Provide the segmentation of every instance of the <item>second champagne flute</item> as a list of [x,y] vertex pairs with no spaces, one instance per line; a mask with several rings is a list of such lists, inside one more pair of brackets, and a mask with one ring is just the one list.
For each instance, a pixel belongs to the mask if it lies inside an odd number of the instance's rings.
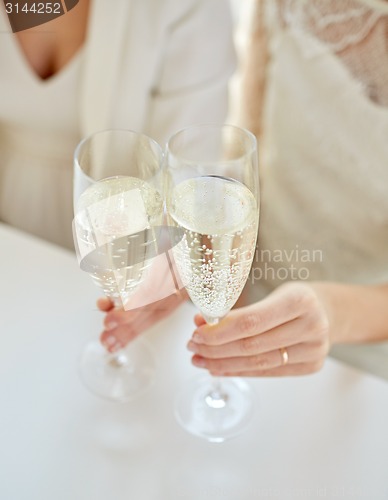
[[[163,194],[160,168],[163,154],[159,145],[147,136],[126,130],[107,130],[96,133],[82,141],[76,149],[74,161],[74,208],[75,216],[73,224],[74,240],[81,269],[89,273],[93,280],[112,301],[116,307],[128,308],[133,294],[148,277],[153,258],[157,255],[158,235],[163,219]],[[97,339],[87,344],[81,356],[80,367],[81,378],[87,387],[97,395],[116,401],[123,402],[132,399],[153,381],[155,360],[145,340],[137,338],[124,347],[109,353]]]
[[[192,301],[198,308],[208,324],[215,324],[227,314],[236,302],[243,289],[249,274],[255,250],[259,216],[259,196],[258,165],[256,139],[250,132],[233,126],[223,125],[200,125],[187,128],[177,133],[169,140],[167,148],[167,207],[174,247],[173,254],[181,279]],[[242,379],[234,378],[213,379],[207,375],[194,380],[183,389],[177,398],[175,412],[180,424],[191,433],[205,438],[213,442],[221,442],[240,433],[252,415],[253,403],[249,387]]]

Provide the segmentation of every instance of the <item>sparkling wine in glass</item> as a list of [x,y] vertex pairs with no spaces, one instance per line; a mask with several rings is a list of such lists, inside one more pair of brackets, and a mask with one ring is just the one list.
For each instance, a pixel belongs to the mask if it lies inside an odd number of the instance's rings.
[[[173,256],[182,281],[192,301],[196,305],[208,324],[215,324],[227,314],[236,302],[244,287],[250,271],[255,250],[259,218],[259,191],[257,149],[255,137],[248,131],[229,125],[200,125],[187,128],[177,133],[169,140],[167,148],[167,207],[169,224],[173,239]],[[214,378],[206,375],[195,379],[177,395],[175,413],[179,423],[191,433],[205,438],[213,442],[221,442],[240,433],[248,422],[253,412],[253,401],[248,384],[240,378]]]
[[[116,306],[126,309],[130,307],[130,299],[148,277],[153,260],[158,252],[158,239],[163,217],[163,203],[161,172],[162,151],[158,144],[144,135],[124,130],[108,130],[96,133],[81,142],[75,151],[74,168],[74,211],[73,232],[78,259],[82,270],[89,273],[95,283]],[[137,338],[125,347],[111,353],[97,340],[87,344],[81,356],[80,372],[83,382],[93,393],[111,400],[124,402],[132,399],[151,384],[154,375],[155,361],[151,351],[144,339]]]

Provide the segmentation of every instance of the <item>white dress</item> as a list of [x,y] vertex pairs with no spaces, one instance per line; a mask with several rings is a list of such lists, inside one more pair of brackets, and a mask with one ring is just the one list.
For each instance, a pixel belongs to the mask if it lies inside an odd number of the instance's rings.
[[[261,146],[262,208],[259,235],[259,245],[251,276],[251,301],[262,297],[285,281],[293,279],[326,280],[365,284],[388,283],[388,2],[308,0],[268,1],[266,19],[270,42],[265,105],[263,115],[263,137]],[[333,353],[358,365],[388,377],[388,343],[377,346],[347,346],[334,349]]]
[[[79,140],[97,130],[109,128],[126,128],[146,133],[163,145],[169,135],[178,129],[193,123],[224,120],[227,112],[228,80],[235,67],[235,58],[232,35],[232,24],[228,3],[223,0],[92,0],[86,41],[84,46],[62,71],[46,81],[41,81],[29,67],[11,31],[4,9],[0,9],[0,220],[57,244],[73,248],[71,225],[72,217],[72,158],[75,147]],[[217,15],[217,23],[212,22]]]

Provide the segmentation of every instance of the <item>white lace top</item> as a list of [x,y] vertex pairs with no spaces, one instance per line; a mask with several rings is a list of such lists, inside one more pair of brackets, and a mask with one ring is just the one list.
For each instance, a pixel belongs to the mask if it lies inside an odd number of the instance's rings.
[[[262,183],[262,209],[258,250],[251,277],[253,299],[258,299],[286,280],[295,279],[328,280],[358,283],[388,282],[388,2],[373,0],[267,0],[265,18],[269,36],[269,65],[267,69],[265,102],[263,112],[263,136],[261,145]],[[385,373],[388,377],[388,345],[379,350],[386,348]],[[353,355],[365,360],[355,346]]]
[[290,29],[308,34],[323,44],[326,50],[328,49],[337,56],[348,69],[352,75],[363,87],[364,92],[371,100],[380,105],[388,106],[388,64],[384,64],[388,54],[387,40],[388,36],[388,1],[382,0],[278,0],[279,15],[285,27]]

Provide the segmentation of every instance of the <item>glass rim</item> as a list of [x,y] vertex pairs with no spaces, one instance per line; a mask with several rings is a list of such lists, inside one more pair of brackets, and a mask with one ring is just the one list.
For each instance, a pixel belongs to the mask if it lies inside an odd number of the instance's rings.
[[110,128],[108,129],[103,129],[93,132],[82,139],[77,145],[74,151],[73,157],[73,161],[74,165],[78,167],[84,174],[88,178],[93,181],[93,179],[85,173],[78,159],[81,150],[85,145],[89,141],[96,136],[103,135],[103,134],[119,132],[124,133],[122,132],[128,133],[132,136],[136,136],[145,138],[159,150],[160,162],[161,167],[163,162],[164,152],[162,146],[155,140],[146,134],[129,129],[117,128]]
[[171,147],[171,143],[175,140],[181,135],[190,130],[201,129],[228,129],[237,131],[243,134],[249,139],[250,143],[250,148],[242,154],[234,159],[228,160],[224,160],[224,163],[233,162],[241,158],[243,158],[252,154],[258,150],[258,141],[256,137],[252,132],[245,128],[236,125],[225,123],[209,122],[205,123],[193,124],[180,129],[173,134],[168,140],[166,144],[166,156],[169,154],[178,158],[181,158],[185,160],[189,163],[197,161],[193,159],[188,158],[181,154],[174,152]]

